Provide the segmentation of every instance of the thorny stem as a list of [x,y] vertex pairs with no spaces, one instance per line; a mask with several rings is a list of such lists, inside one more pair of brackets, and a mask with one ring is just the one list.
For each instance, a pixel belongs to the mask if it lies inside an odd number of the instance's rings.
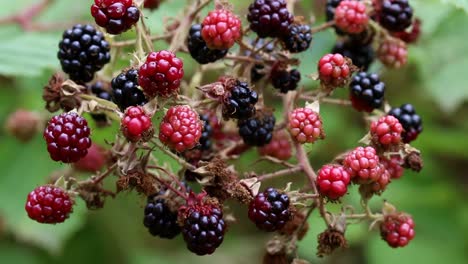
[[159,178],[158,176],[151,173],[148,173],[148,175],[149,175],[155,179],[160,183],[169,189],[182,198],[186,200],[188,200],[188,196],[184,194],[172,186],[172,185],[165,181]]
[[179,164],[186,168],[187,169],[192,171],[197,169],[196,168],[196,167],[186,161],[182,158],[181,158],[169,150],[158,141],[160,140],[151,140],[151,141],[157,148],[161,150],[166,154],[175,160],[179,162]]
[[[122,41],[118,41],[111,43],[112,48],[113,47],[119,47],[132,46],[136,44],[137,40],[138,39],[131,39],[129,40]],[[172,36],[173,36],[173,33],[166,33],[168,34],[160,35],[154,35],[147,37],[152,41],[156,41],[168,39]]]
[[108,168],[105,172],[99,175],[96,175],[92,180],[93,184],[97,184],[99,183],[112,173],[116,168],[117,167],[117,163],[115,163],[108,167]]
[[184,185],[180,182],[179,178],[174,175],[174,174],[170,172],[166,169],[162,167],[158,166],[147,166],[147,168],[153,169],[157,169],[162,171],[171,177],[174,182],[176,182],[178,186],[182,189],[185,194],[186,190],[186,189]]
[[277,177],[286,176],[284,175],[293,174],[302,171],[302,166],[299,165],[299,166],[294,167],[281,170],[274,172],[261,175],[257,177],[258,181],[262,181],[270,179]]
[[334,26],[335,23],[334,20],[333,20],[326,22],[318,26],[312,28],[311,30],[312,34],[314,34],[327,29],[333,26]]

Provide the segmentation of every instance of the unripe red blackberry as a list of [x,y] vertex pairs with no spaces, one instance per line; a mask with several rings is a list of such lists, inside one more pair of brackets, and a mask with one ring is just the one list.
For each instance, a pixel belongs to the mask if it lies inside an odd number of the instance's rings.
[[343,196],[347,193],[347,187],[351,181],[349,173],[341,166],[335,165],[324,165],[319,171],[317,177],[317,187],[320,195],[328,198],[332,200],[335,200]]
[[380,194],[381,193],[385,190],[387,186],[390,182],[391,181],[391,177],[390,173],[385,167],[383,164],[379,164],[379,165],[381,168],[381,173],[378,179],[372,182],[367,186],[369,190],[376,194]]
[[106,152],[103,148],[98,145],[94,143],[93,143],[89,149],[87,154],[77,162],[73,163],[73,168],[79,171],[88,172],[94,173],[95,172],[100,170],[106,163]]
[[200,120],[198,114],[187,105],[180,105],[178,106],[174,106],[169,109],[162,120],[160,125],[159,138],[161,142],[173,150],[180,152],[194,148],[198,143],[202,134],[203,124]]
[[350,88],[350,98],[353,108],[359,111],[371,112],[375,109],[377,109],[381,107],[383,103],[385,90],[385,84],[380,81],[378,74],[374,73],[359,72],[352,79],[349,86]]
[[124,71],[114,78],[113,78],[111,82],[111,86],[113,91],[112,98],[113,102],[118,106],[121,111],[123,111],[131,106],[142,106],[147,103],[146,98],[142,90],[139,89],[138,84],[138,70],[134,69],[128,69],[130,70]]
[[116,35],[126,31],[130,29],[133,25],[137,23],[140,17],[140,13],[138,9],[134,4],[132,0],[94,0],[94,3],[91,7],[91,15],[94,17],[96,24],[106,29],[107,33]]
[[374,148],[369,146],[370,147],[358,147],[353,150],[347,154],[343,162],[343,167],[348,171],[354,183],[364,184],[372,182],[377,181],[383,172],[382,171],[382,167],[378,165],[380,165],[380,160]]
[[288,160],[291,158],[292,154],[292,148],[290,140],[288,135],[284,131],[280,131],[273,134],[273,137],[270,143],[262,147],[258,148],[258,153],[259,151],[260,155],[269,156],[276,158],[280,160]]
[[147,141],[151,139],[153,135],[154,131],[152,126],[151,117],[147,115],[142,107],[138,106],[132,106],[127,108],[122,119],[121,124],[121,130],[124,135],[128,140],[132,142],[136,142],[140,140]]
[[287,7],[286,0],[255,0],[249,7],[249,12],[246,19],[250,22],[250,29],[257,33],[258,37],[262,38],[269,37],[278,37],[285,36],[289,34],[289,27],[293,20],[293,15],[288,11]]
[[203,255],[212,254],[220,245],[223,241],[226,229],[226,225],[223,219],[223,213],[221,208],[217,204],[205,202],[201,200],[200,196],[196,197],[192,194],[189,198],[186,206],[184,206],[179,209],[179,219],[182,219],[182,233],[188,249],[192,252],[198,255]]
[[9,115],[5,125],[7,132],[22,142],[27,142],[31,140],[38,132],[40,128],[42,122],[39,114],[38,113],[25,110],[19,109]]
[[338,53],[335,54],[326,54],[319,60],[318,64],[319,78],[322,84],[327,86],[336,87],[344,86],[348,81],[351,76],[352,72],[351,68],[352,64],[350,60]]
[[54,186],[44,185],[36,188],[31,192],[28,195],[25,208],[30,218],[40,223],[55,224],[64,222],[69,216],[69,215],[73,210],[74,201],[70,197],[63,189]]
[[225,9],[220,9],[218,10],[214,10],[209,12],[207,16],[203,19],[202,26],[201,35],[207,46],[211,49],[215,49],[222,50],[231,48],[234,44],[241,36],[241,32],[242,28],[240,19],[230,11]]
[[323,124],[320,115],[309,108],[297,108],[292,111],[289,115],[288,129],[293,139],[298,142],[302,144],[307,143],[314,143],[317,139],[322,139],[326,136],[323,130]]
[[414,108],[411,104],[404,104],[397,108],[392,108],[388,113],[388,115],[391,115],[397,118],[402,125],[404,129],[402,135],[404,143],[409,143],[417,138],[420,133],[421,133],[423,129],[421,117],[417,114]]
[[366,5],[362,2],[355,0],[344,0],[339,3],[335,10],[334,18],[335,24],[339,29],[347,33],[354,34],[363,32],[366,28],[369,20],[369,18],[366,12]]
[[386,38],[379,46],[377,53],[379,60],[386,66],[392,68],[399,68],[403,66],[407,63],[408,50],[406,44],[402,40],[394,38]]
[[411,29],[409,31],[405,31],[393,32],[392,35],[393,36],[398,38],[409,44],[417,42],[421,34],[421,20],[418,18],[416,18],[412,25]]
[[263,146],[271,142],[273,130],[276,122],[275,118],[272,114],[259,112],[257,115],[248,119],[242,119],[238,121],[239,134],[242,138],[245,144],[252,146]]
[[184,75],[183,65],[183,61],[177,57],[172,51],[162,50],[157,52],[152,52],[148,55],[144,64],[140,68],[138,73],[139,79],[139,84],[146,95],[150,98],[157,96],[168,97],[178,92],[181,81]]
[[371,137],[374,144],[382,146],[387,147],[391,145],[395,145],[401,142],[401,133],[403,132],[403,128],[398,119],[390,115],[386,115],[388,116],[383,116],[378,120],[371,123],[370,130]]
[[71,80],[81,84],[92,81],[94,73],[100,70],[106,64],[111,60],[109,43],[105,39],[103,34],[95,29],[92,25],[84,25],[78,24],[64,31],[62,38],[59,44],[58,56],[63,71],[68,74]]
[[411,216],[407,214],[403,213],[398,213],[385,216],[385,220],[381,223],[380,228],[382,239],[386,241],[388,245],[394,248],[400,247],[404,247],[414,238],[415,234],[414,228],[415,226],[414,222]]
[[403,162],[401,158],[398,156],[393,156],[389,159],[384,157],[380,157],[380,162],[390,174],[391,179],[396,179],[401,178],[404,172],[404,168],[402,166]]
[[88,152],[88,150],[91,146],[90,131],[86,119],[73,112],[69,113],[65,113],[52,117],[48,123],[43,135],[44,138],[47,144],[47,149],[51,158],[55,161],[60,161],[66,163],[73,163],[84,157]]
[[188,49],[192,58],[196,60],[198,63],[203,64],[214,62],[224,57],[227,53],[229,49],[212,49],[208,48],[207,43],[203,39],[201,35],[202,25],[200,24],[195,24],[191,26],[188,36],[187,43]]
[[302,52],[308,49],[312,40],[312,34],[310,26],[306,24],[292,24],[289,28],[289,34],[281,38],[282,41],[286,49],[291,52],[294,53]]
[[412,22],[413,11],[407,0],[383,0],[380,6],[378,14],[380,24],[385,28],[390,31],[398,32],[404,30],[410,26]]
[[243,82],[236,79],[234,83],[231,87],[227,87],[228,92],[225,95],[222,111],[225,118],[245,119],[253,116],[256,112],[255,105],[258,101],[258,97],[257,93],[250,88],[247,82]]
[[273,87],[277,89],[282,93],[287,93],[288,91],[292,91],[296,89],[301,79],[301,75],[299,71],[295,69],[293,69],[289,71],[283,69],[280,69],[272,71],[271,75],[271,79]]
[[348,41],[340,41],[336,43],[331,52],[334,53],[338,53],[342,55],[351,59],[352,64],[364,71],[366,71],[375,58],[375,53],[371,45],[366,45],[356,44],[352,42]]
[[273,188],[269,188],[263,192],[258,193],[252,201],[249,206],[249,210],[248,215],[250,220],[254,222],[259,229],[270,232],[276,231],[282,228],[291,218],[291,213],[289,207],[290,201],[288,195],[284,193],[281,193],[277,190]]

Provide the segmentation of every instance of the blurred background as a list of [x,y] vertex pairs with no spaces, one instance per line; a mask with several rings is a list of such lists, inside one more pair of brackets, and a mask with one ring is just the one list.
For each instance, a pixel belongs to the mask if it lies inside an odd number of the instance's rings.
[[[375,230],[369,232],[366,224],[350,226],[346,235],[351,248],[324,259],[316,259],[317,235],[326,228],[316,213],[309,220],[310,229],[305,239],[299,243],[299,256],[314,263],[426,263],[468,263],[468,103],[468,83],[465,75],[468,70],[468,45],[465,40],[468,35],[468,0],[410,0],[417,17],[421,18],[423,35],[417,44],[410,46],[409,64],[402,69],[393,71],[385,70],[376,62],[370,70],[382,73],[387,85],[387,99],[394,106],[411,102],[423,119],[424,131],[412,145],[421,150],[424,160],[424,170],[418,174],[406,170],[402,179],[394,181],[381,197],[374,197],[372,204],[373,210],[379,210],[385,198],[400,210],[412,214],[416,223],[416,238],[404,249],[390,249]],[[50,160],[40,134],[27,144],[21,144],[2,129],[0,133],[0,257],[0,263],[193,263],[259,263],[264,251],[264,245],[270,236],[255,230],[254,225],[247,221],[245,208],[232,207],[238,222],[229,229],[224,242],[214,255],[200,258],[188,252],[181,236],[171,241],[157,239],[149,235],[142,223],[145,198],[132,193],[123,193],[114,199],[108,199],[104,208],[97,211],[88,211],[80,200],[70,219],[62,224],[54,226],[39,224],[29,219],[24,210],[24,203],[28,192],[37,186],[45,183],[52,172],[65,167]],[[76,21],[92,21],[88,10],[92,1],[59,0],[53,3],[36,21],[50,23],[63,28],[42,32],[24,32],[18,25],[0,25],[0,124],[4,124],[7,116],[17,108],[43,111],[42,88],[59,65],[56,55],[58,42],[64,29]],[[321,106],[327,139],[312,146],[310,157],[312,163],[316,169],[344,150],[354,147],[366,131],[360,114],[342,106]],[[302,62],[300,69],[304,75],[314,73],[318,58],[331,50],[336,38],[332,29],[315,35],[310,49],[300,55]],[[168,16],[178,16],[187,1],[167,0],[155,12],[145,12],[152,33],[163,32],[163,22]],[[317,21],[324,21],[323,1],[299,1],[296,14],[308,18],[315,14]],[[40,0],[1,0],[0,18],[19,12]],[[118,128],[114,127],[93,131],[93,140],[103,144],[105,138],[111,139]],[[250,150],[237,164],[239,170],[247,170],[257,155],[255,150]],[[244,14],[250,1],[232,1],[238,14]],[[283,187],[286,181],[302,184],[302,176],[292,176],[280,182],[273,182],[274,186]],[[196,63],[185,55],[186,76],[190,76]],[[357,188],[351,187],[347,203],[358,204]],[[259,173],[272,171],[278,168],[261,162],[256,169]],[[315,87],[315,81],[303,77],[302,84],[308,89]],[[346,97],[347,93],[344,89],[336,92],[336,97]],[[166,48],[166,44],[157,42],[156,49]],[[122,38],[131,38],[135,32],[128,32]],[[122,68],[129,62],[121,60]],[[213,8],[211,4],[202,14]]]

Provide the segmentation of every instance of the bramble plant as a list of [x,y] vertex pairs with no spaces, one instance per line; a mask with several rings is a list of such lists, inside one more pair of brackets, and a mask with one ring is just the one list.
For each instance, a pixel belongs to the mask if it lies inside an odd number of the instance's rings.
[[[54,161],[70,163],[71,171],[52,184],[37,187],[27,197],[26,210],[30,218],[41,223],[60,223],[73,216],[72,209],[76,199],[83,199],[89,209],[103,208],[105,200],[126,191],[135,191],[146,197],[147,204],[142,213],[144,225],[153,236],[170,239],[181,233],[189,250],[198,255],[212,254],[229,237],[228,226],[234,224],[229,208],[224,206],[227,200],[238,201],[251,221],[263,232],[277,232],[266,248],[264,263],[306,263],[296,259],[297,243],[307,232],[308,219],[316,210],[325,223],[324,231],[318,236],[317,255],[324,256],[346,246],[346,226],[368,220],[370,229],[379,227],[382,238],[392,247],[404,247],[415,237],[415,224],[411,216],[385,201],[380,212],[373,212],[368,205],[370,200],[381,195],[393,180],[401,179],[404,169],[420,171],[423,165],[420,151],[409,145],[422,131],[422,121],[411,103],[392,108],[385,96],[386,85],[377,73],[367,71],[376,56],[386,67],[399,68],[407,62],[407,44],[414,43],[420,32],[420,21],[414,17],[408,0],[328,0],[326,4],[327,22],[315,26],[303,17],[294,16],[295,1],[277,0],[254,0],[246,11],[247,19],[235,13],[229,1],[214,0],[215,8],[204,17],[200,14],[213,0],[188,1],[184,16],[168,26],[164,35],[151,35],[143,13],[165,6],[155,0],[95,0],[90,5],[90,13],[98,26],[77,24],[65,31],[58,45],[58,55],[63,71],[54,74],[44,89],[43,97],[48,111],[56,114],[48,121],[43,133],[46,149]],[[369,132],[353,149],[345,150],[319,169],[312,168],[305,147],[319,140],[328,140],[323,124],[334,121],[321,118],[320,104],[343,106],[362,112]],[[315,69],[302,74],[298,69],[301,52],[313,52],[315,33],[333,29],[340,37],[330,54],[323,54]],[[285,168],[266,174],[237,170],[234,162],[252,147],[256,147],[263,159]],[[41,116],[22,111],[8,119],[8,128],[26,142],[38,128]],[[114,122],[121,125],[106,147],[95,145],[84,113],[89,113],[99,129]],[[268,185],[270,179],[298,173],[308,179],[302,188],[292,189],[290,184],[279,190]],[[362,208],[355,208],[341,200],[350,190],[351,183],[358,186]],[[200,65],[192,76],[185,76],[182,53],[188,53],[193,61]],[[133,49],[127,66],[119,67],[115,62],[124,55],[123,48]],[[313,90],[299,85],[302,78],[315,79],[320,86]],[[336,89],[349,89],[349,100],[332,98]],[[163,162],[164,158],[174,159],[183,168],[175,172]],[[129,30],[136,31],[136,38],[121,40],[117,35]],[[115,181],[116,191],[104,189],[104,181]],[[341,210],[335,213],[327,208],[328,203],[340,204]],[[281,98],[282,106],[275,110],[272,98]],[[75,177],[77,171],[91,173],[87,179]],[[155,48],[155,40],[165,40],[168,46]],[[205,82],[206,75],[217,75],[216,82]]]

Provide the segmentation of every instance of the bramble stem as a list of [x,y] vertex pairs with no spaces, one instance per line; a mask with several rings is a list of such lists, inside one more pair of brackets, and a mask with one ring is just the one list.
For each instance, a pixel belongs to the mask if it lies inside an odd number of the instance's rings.
[[286,176],[284,175],[293,174],[302,171],[302,166],[297,166],[295,167],[289,168],[281,170],[274,172],[261,175],[257,177],[258,181],[262,181],[270,179],[277,177]]
[[148,175],[149,175],[155,179],[160,183],[169,189],[182,198],[186,200],[188,199],[188,196],[184,194],[175,188],[165,181],[161,179],[155,175],[151,173],[148,173]]
[[151,140],[151,141],[157,148],[161,150],[166,154],[175,160],[179,162],[179,164],[186,168],[187,169],[192,170],[190,171],[196,170],[196,167],[186,161],[182,158],[181,158],[169,150],[158,141],[160,140]]
[[329,21],[318,26],[312,28],[311,30],[312,34],[314,34],[320,32],[329,28],[335,25],[335,23],[332,19],[331,21]]
[[99,183],[112,173],[116,168],[117,167],[117,163],[114,163],[103,173],[98,176],[97,174],[96,177],[97,178],[92,179],[92,181],[94,184],[98,184]]

